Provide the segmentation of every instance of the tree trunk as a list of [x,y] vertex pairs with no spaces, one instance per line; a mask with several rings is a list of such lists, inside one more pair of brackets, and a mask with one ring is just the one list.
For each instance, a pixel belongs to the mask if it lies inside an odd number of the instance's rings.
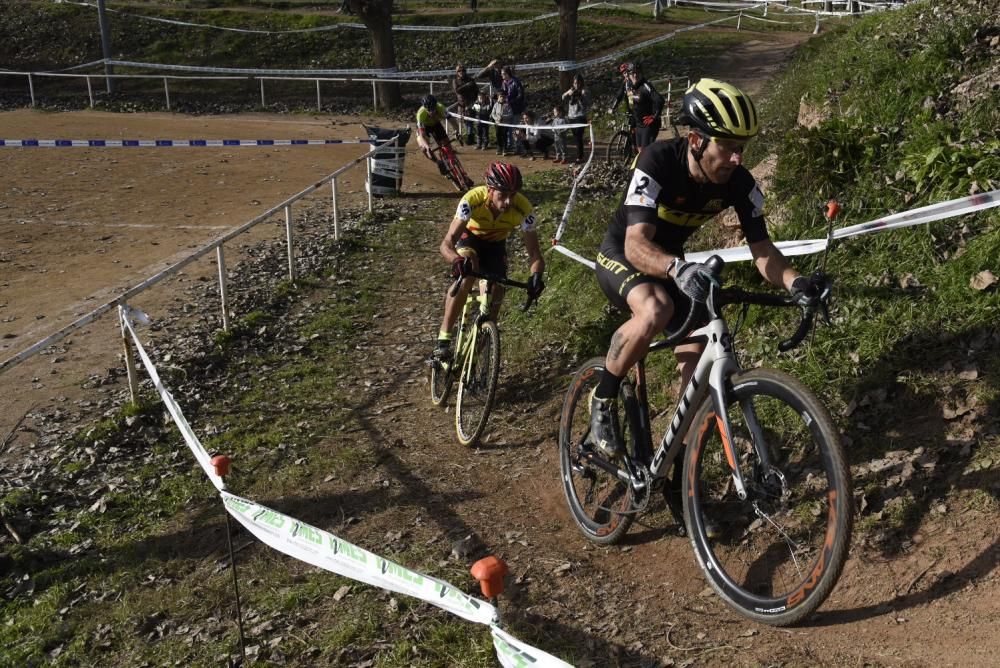
[[[559,8],[560,18],[558,49],[558,56],[560,60],[575,61],[576,38],[579,0],[554,0]],[[560,94],[571,87],[574,71],[560,71]]]
[[[392,26],[392,13],[394,0],[350,0],[350,6],[370,31],[373,51],[373,67],[380,69],[396,69],[396,64]],[[399,106],[402,100],[399,83],[376,83],[376,109],[385,110]]]

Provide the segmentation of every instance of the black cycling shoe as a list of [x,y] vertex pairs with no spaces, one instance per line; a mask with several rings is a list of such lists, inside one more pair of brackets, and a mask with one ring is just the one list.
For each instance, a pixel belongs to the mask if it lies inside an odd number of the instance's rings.
[[452,351],[450,346],[450,342],[444,341],[438,341],[436,346],[432,354],[431,359],[433,362],[444,363],[450,363],[452,360]]
[[587,442],[608,457],[613,458],[619,456],[622,450],[618,437],[619,431],[617,415],[614,409],[615,405],[615,399],[602,399],[595,396],[596,387],[590,398],[590,431]]

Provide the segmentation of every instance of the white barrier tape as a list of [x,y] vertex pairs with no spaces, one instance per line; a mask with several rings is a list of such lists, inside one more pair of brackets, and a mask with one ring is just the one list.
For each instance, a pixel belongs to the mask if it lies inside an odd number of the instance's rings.
[[[846,239],[884,230],[898,229],[932,222],[995,207],[1000,205],[1000,190],[988,192],[933,204],[909,211],[894,214],[868,222],[834,230],[831,236],[835,239]],[[781,241],[775,244],[785,255],[800,255],[818,252],[826,248],[829,243],[826,239]],[[742,246],[734,248],[694,253],[685,256],[690,261],[702,262],[712,255],[718,255],[728,262],[751,260],[752,256],[748,247]]]
[[[133,14],[109,8],[104,11],[137,19],[174,25],[248,34],[278,35],[323,32],[341,29],[368,30],[367,26],[362,23],[354,23],[344,22],[311,28],[276,31],[227,27]],[[559,17],[559,12],[550,12],[528,19],[486,23],[465,24],[456,26],[441,26],[393,25],[391,29],[395,32],[454,32],[519,26]],[[88,2],[73,2],[69,0],[53,0],[58,4],[68,4],[96,8],[95,4]],[[608,4],[603,2],[580,6],[578,11]]]
[[164,385],[136,333],[133,319],[147,325],[148,317],[138,309],[123,304],[119,309],[122,324],[131,336],[140,357],[163,402],[195,457],[219,492],[227,511],[254,536],[272,548],[299,560],[348,578],[425,601],[464,619],[489,626],[498,658],[503,666],[539,666],[545,668],[573,668],[570,664],[522,642],[500,629],[498,612],[493,605],[466,594],[449,583],[409,569],[301,521],[226,491],[222,478],[216,475],[209,456],[186,420],[178,405]]
[[556,125],[532,125],[520,124],[498,123],[493,121],[481,120],[474,117],[464,116],[454,112],[448,111],[448,116],[457,119],[477,123],[481,123],[496,127],[502,127],[518,129],[547,130],[545,131],[565,130],[577,128],[586,128],[591,127],[591,123],[579,123]]
[[[108,59],[97,63],[116,66],[142,68],[158,70],[229,74],[291,76],[313,77],[320,76],[339,76],[343,77],[360,76],[379,78],[418,79],[437,76],[448,76],[454,73],[453,69],[422,71],[399,72],[396,68],[377,69],[369,68],[306,70],[254,68],[211,67],[139,62]],[[578,70],[617,60],[628,53],[637,51],[675,37],[682,33],[737,19],[737,16],[729,16],[699,24],[684,27],[601,56],[583,61],[552,61],[517,65],[517,71],[552,70],[567,71]]]
[[447,582],[413,571],[348,542],[328,532],[309,525],[272,509],[226,492],[221,493],[227,509],[249,532],[274,549],[305,562],[343,576],[391,591],[411,596],[432,604],[469,621],[489,625],[497,621],[497,610],[488,603],[468,595]]
[[148,318],[140,311],[126,305],[120,305],[119,310],[121,320],[127,330],[130,334],[144,366],[157,391],[186,443],[212,483],[220,492],[224,491],[225,485],[221,477],[216,474],[209,455],[193,431],[172,395],[163,384],[153,364],[139,340],[134,328],[133,317],[138,320],[148,322]]
[[100,139],[80,140],[58,139],[0,139],[0,147],[19,147],[23,148],[42,147],[196,147],[290,146],[313,145],[357,144],[373,144],[376,140],[350,140],[328,139],[322,140],[300,139],[265,139],[249,140],[227,139],[220,140],[214,139],[173,140],[167,139],[145,140],[108,140]]
[[533,666],[541,668],[573,668],[573,666],[555,657],[522,642],[500,628],[496,625],[491,625],[491,632],[496,653],[501,665],[505,668],[524,668],[528,666]]
[[552,247],[555,251],[563,254],[578,262],[587,266],[592,270],[596,270],[596,263],[592,260],[590,260],[570,250],[561,244],[557,243]]

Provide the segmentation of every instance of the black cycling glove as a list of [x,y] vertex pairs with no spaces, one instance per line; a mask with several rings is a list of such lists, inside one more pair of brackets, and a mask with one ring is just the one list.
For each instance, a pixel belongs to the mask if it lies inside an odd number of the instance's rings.
[[809,308],[817,306],[820,300],[820,295],[819,291],[814,283],[804,276],[799,276],[792,282],[790,293],[793,299],[798,305]]
[[528,282],[527,293],[530,298],[537,299],[544,290],[545,286],[544,282],[542,279],[542,272],[533,272]]
[[705,264],[694,262],[687,262],[678,258],[675,262],[675,281],[679,289],[694,303],[704,303],[707,299],[712,280],[712,273]]

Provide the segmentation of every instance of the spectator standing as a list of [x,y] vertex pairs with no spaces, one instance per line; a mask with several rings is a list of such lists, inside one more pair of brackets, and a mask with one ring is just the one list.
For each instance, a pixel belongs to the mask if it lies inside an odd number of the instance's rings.
[[559,126],[565,126],[566,122],[561,104],[554,104],[552,111],[552,116],[551,125],[553,125],[553,139],[555,154],[555,158],[553,162],[556,164],[564,164],[567,162],[566,157],[566,150],[564,136],[564,130],[560,129]]
[[489,138],[489,122],[491,118],[492,105],[489,94],[485,91],[479,91],[478,100],[472,105],[473,113],[477,119],[477,143],[476,148],[480,150],[484,150],[488,148]]
[[495,99],[496,93],[502,89],[503,80],[500,69],[497,64],[499,60],[493,59],[481,70],[473,77],[478,80],[487,79],[491,87],[490,94]]
[[493,106],[491,113],[492,120],[497,123],[496,130],[496,151],[497,155],[507,155],[509,148],[509,140],[510,128],[500,124],[512,124],[514,119],[513,113],[509,104],[505,93],[502,90],[496,94],[496,101]]
[[513,66],[506,65],[501,68],[502,88],[506,94],[507,100],[510,105],[515,118],[519,117],[526,109],[527,103],[526,96],[523,84],[519,78],[514,75]]
[[[584,124],[588,123],[587,114],[590,107],[590,95],[586,88],[585,83],[581,75],[577,74],[573,78],[571,87],[561,97],[567,101],[567,114],[566,123],[571,124]],[[583,162],[584,144],[584,127],[571,128],[577,145],[577,152],[576,163]]]
[[470,5],[470,9],[473,13],[477,12],[478,1],[476,0],[470,0],[469,5]]
[[467,74],[464,64],[460,63],[456,67],[455,76],[452,82],[452,88],[457,100],[457,110],[462,119],[459,124],[464,124],[466,131],[466,143],[471,145],[476,136],[475,123],[470,117],[469,113],[478,96],[479,88],[474,79]]
[[661,126],[661,115],[665,100],[643,76],[638,63],[631,63],[631,67],[627,70],[627,75],[632,85],[632,110],[633,118],[636,129],[636,144],[640,150],[655,141]]

